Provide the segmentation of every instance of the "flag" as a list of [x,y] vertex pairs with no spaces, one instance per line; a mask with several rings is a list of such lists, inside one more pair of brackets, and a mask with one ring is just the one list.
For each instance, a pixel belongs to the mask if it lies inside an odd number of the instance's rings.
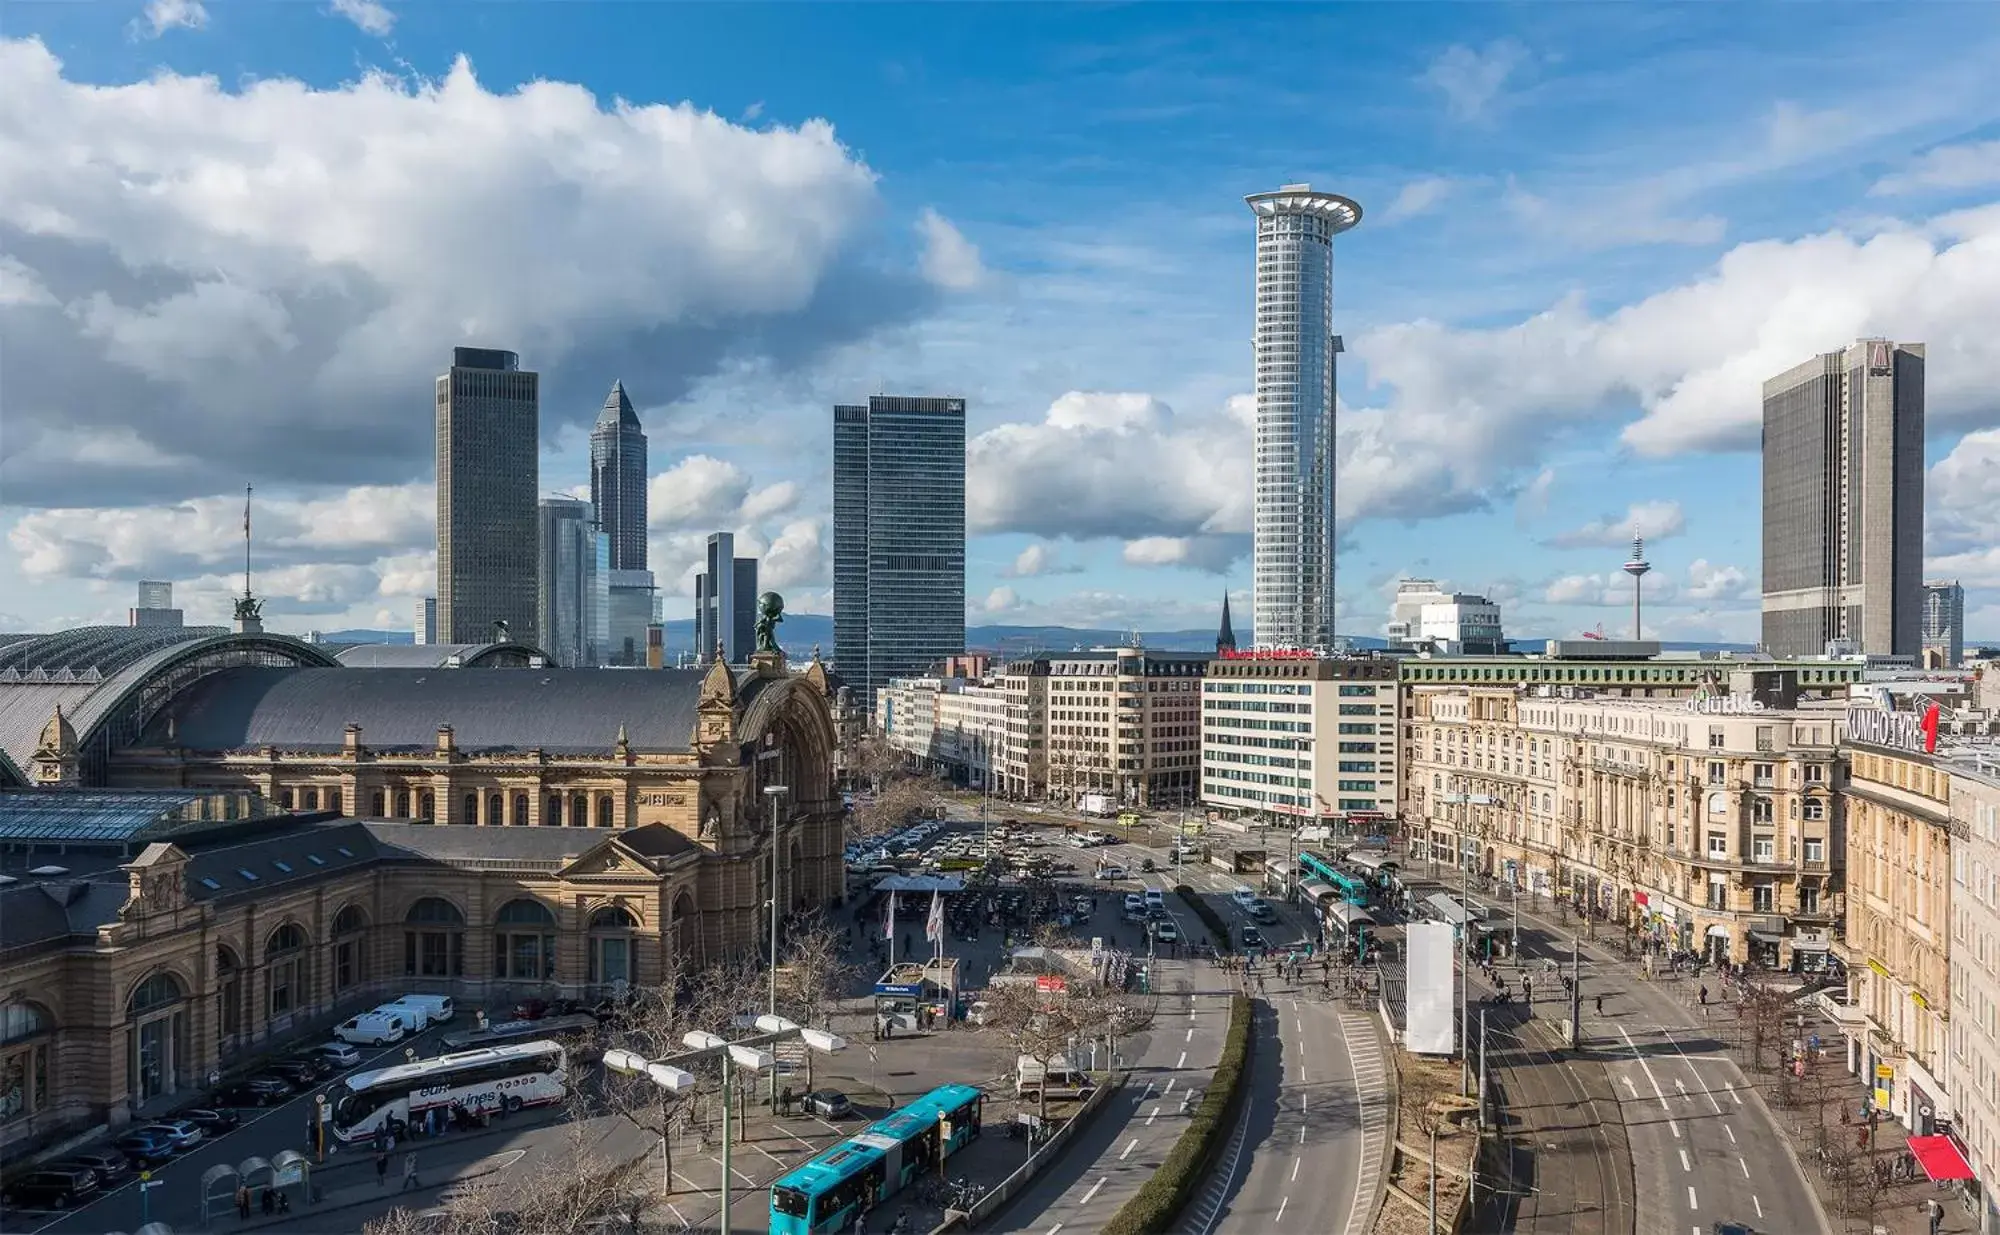
[[926,939],[934,944],[943,940],[945,920],[941,892],[934,891],[932,904],[926,926]]
[[246,485],[246,500],[244,516],[244,533],[247,539],[251,534],[251,489]]
[[897,906],[897,893],[892,890],[884,920],[884,937],[893,941]]

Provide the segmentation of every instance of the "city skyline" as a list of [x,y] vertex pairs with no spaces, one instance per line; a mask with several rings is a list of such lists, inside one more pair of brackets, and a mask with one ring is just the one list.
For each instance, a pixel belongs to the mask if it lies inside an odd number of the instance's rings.
[[[256,137],[218,154],[187,130],[308,133],[296,157],[334,167],[345,156],[323,139],[369,107],[445,147],[473,140],[468,108],[518,115],[534,79],[588,94],[563,142],[609,142],[642,166],[654,140],[609,104],[698,121],[689,142],[747,142],[798,169],[797,192],[729,182],[752,227],[799,238],[787,264],[708,245],[682,178],[660,172],[619,188],[576,180],[572,221],[508,213],[475,245],[427,223],[463,209],[399,200],[352,253],[299,252],[288,237],[324,232],[322,204],[281,191],[266,206],[132,199],[151,235],[196,236],[204,218],[242,217],[240,235],[150,255],[72,186],[37,180],[20,196],[84,221],[76,238],[4,243],[0,328],[48,362],[11,373],[0,624],[27,629],[122,618],[137,578],[172,579],[191,623],[225,619],[239,552],[228,532],[242,482],[258,486],[258,585],[270,629],[402,626],[433,573],[434,502],[414,398],[445,348],[467,341],[519,348],[544,376],[540,465],[555,490],[589,480],[588,432],[619,377],[653,432],[648,547],[669,614],[686,611],[708,532],[729,529],[796,613],[831,611],[831,467],[823,407],[865,389],[950,389],[968,397],[968,614],[970,621],[1190,630],[1210,625],[1221,588],[1250,634],[1254,380],[1241,346],[1252,314],[1241,197],[1289,182],[1332,188],[1370,205],[1368,226],[1342,244],[1335,324],[1346,343],[1339,428],[1340,632],[1379,634],[1396,577],[1428,577],[1501,603],[1510,628],[1555,634],[1623,623],[1631,589],[1613,554],[1647,537],[1646,624],[1668,639],[1756,639],[1762,570],[1752,502],[1760,382],[1857,336],[1925,340],[1929,347],[1927,576],[1963,580],[1968,641],[2000,635],[2000,514],[1984,477],[2000,466],[1999,345],[1977,326],[2000,309],[1989,244],[2000,170],[1973,80],[1997,33],[1986,14],[1935,10],[1899,23],[1851,12],[1803,34],[1775,17],[1668,11],[1657,31],[1608,12],[1559,26],[1499,11],[1452,25],[1383,10],[1289,22],[1276,52],[1268,16],[1135,11],[1068,15],[1001,31],[979,11],[945,12],[921,35],[860,18],[746,16],[760,48],[869,46],[866,89],[822,69],[780,78],[696,49],[720,37],[704,13],[630,20],[658,70],[637,76],[586,51],[613,34],[597,11],[558,31],[530,12],[489,33],[393,6],[395,50],[324,13],[213,14],[206,27],[127,30],[134,13],[37,9],[0,48],[8,75],[39,94],[52,136],[103,154],[128,185],[159,176],[217,186],[274,174]],[[985,89],[1041,88],[1077,127],[1040,145],[937,122],[970,88],[916,68],[967,36],[1001,47]],[[1251,127],[1241,68],[1331,64],[1340,88],[1311,86],[1279,106],[1343,117],[1336,130]],[[97,137],[82,86],[131,82],[114,106],[141,104],[161,82],[185,83],[191,111],[131,125],[148,135],[144,160]],[[1217,76],[1134,77],[1125,92],[1092,90],[1090,48],[1139,40],[1163,60],[1213,52]],[[1731,71],[1746,56],[1801,56],[1849,68],[1833,79]],[[166,273],[157,291],[109,283],[73,244]],[[199,80],[292,79],[289,123],[264,124],[275,97]],[[87,411],[42,375],[89,368],[105,383]],[[374,293],[311,300],[328,279],[341,261]],[[377,210],[334,176],[326,199],[357,219]],[[526,198],[496,158],[481,200]],[[867,99],[895,74],[907,103],[885,113]],[[1701,99],[1665,120],[1641,99]],[[357,62],[432,75],[356,78]],[[18,204],[0,207],[0,228],[32,228]],[[445,202],[463,190],[414,175]]]

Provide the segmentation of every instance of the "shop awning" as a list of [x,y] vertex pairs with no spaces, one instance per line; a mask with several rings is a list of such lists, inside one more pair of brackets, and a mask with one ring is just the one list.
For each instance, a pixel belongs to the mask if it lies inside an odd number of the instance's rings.
[[1950,1136],[1919,1136],[1907,1138],[1908,1148],[1932,1181],[1941,1182],[1973,1179],[1974,1174],[1959,1147]]
[[1749,934],[1751,938],[1756,941],[1767,944],[1775,945],[1781,943],[1782,937],[1779,933],[1752,930]]
[[1798,951],[1830,951],[1830,943],[1822,939],[1800,938],[1794,940],[1794,949]]

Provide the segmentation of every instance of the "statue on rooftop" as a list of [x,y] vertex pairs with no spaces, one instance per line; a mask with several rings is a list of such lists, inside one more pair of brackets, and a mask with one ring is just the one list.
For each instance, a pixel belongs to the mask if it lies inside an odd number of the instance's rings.
[[758,598],[758,609],[755,626],[756,652],[780,652],[776,635],[777,627],[784,619],[784,602],[782,596],[775,592],[765,592]]

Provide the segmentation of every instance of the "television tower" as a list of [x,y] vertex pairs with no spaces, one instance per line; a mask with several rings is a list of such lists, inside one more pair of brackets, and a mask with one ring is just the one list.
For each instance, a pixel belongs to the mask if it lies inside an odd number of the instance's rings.
[[1642,640],[1642,577],[1651,570],[1650,563],[1645,560],[1643,550],[1643,537],[1634,536],[1632,556],[1621,568],[1632,577],[1634,582],[1633,605],[1633,637],[1635,641]]

